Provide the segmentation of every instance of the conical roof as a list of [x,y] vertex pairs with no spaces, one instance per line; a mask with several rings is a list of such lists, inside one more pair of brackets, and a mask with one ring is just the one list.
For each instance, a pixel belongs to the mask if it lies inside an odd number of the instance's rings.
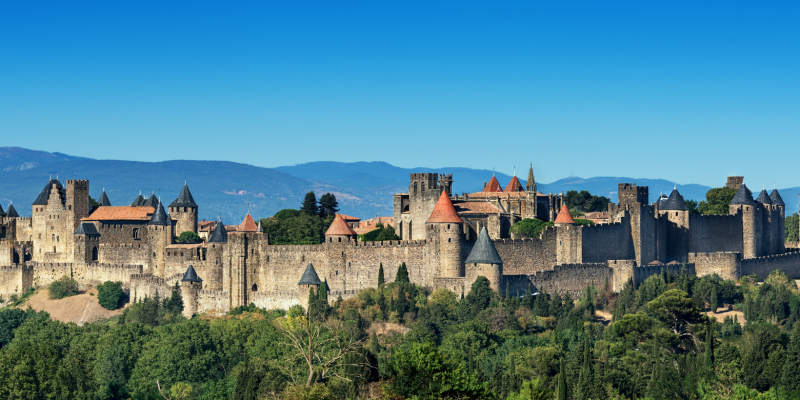
[[162,203],[159,201],[157,201],[156,207],[151,219],[148,223],[148,225],[165,226],[170,226],[171,222],[167,215]]
[[467,264],[479,263],[484,264],[502,264],[502,261],[497,252],[492,240],[490,238],[485,225],[481,230],[475,243],[465,262]]
[[141,206],[148,206],[153,207],[155,208],[160,201],[158,199],[153,192],[150,197],[141,204]]
[[785,204],[776,188],[771,192],[770,197],[772,204],[779,206],[785,206]]
[[319,285],[322,283],[319,278],[311,262],[309,262],[298,284],[299,285]]
[[81,223],[78,228],[73,234],[79,235],[94,236],[102,236],[97,230],[95,225],[91,223]]
[[729,205],[749,205],[754,206],[756,205],[752,197],[752,193],[747,187],[743,182],[742,184]]
[[199,206],[195,202],[186,182],[180,194],[168,207],[193,207],[197,208]]
[[144,199],[142,195],[140,193],[131,204],[130,206],[135,207],[142,206],[143,202],[144,204]]
[[680,194],[677,189],[674,189],[668,198],[659,209],[660,210],[684,211],[688,211],[688,208],[685,203],[683,198]]
[[259,219],[257,224],[257,228],[256,232],[260,233],[264,233],[264,231],[262,226],[261,219]]
[[198,276],[195,270],[191,264],[190,265],[181,280],[183,282],[202,282],[202,279],[198,277]]
[[493,176],[487,185],[484,187],[483,192],[501,192],[503,191],[498,181],[495,176]]
[[51,178],[32,204],[33,205],[47,205],[48,200],[53,185],[55,184],[57,189],[61,192],[62,202],[64,202],[66,198],[65,190],[59,180]]
[[566,205],[562,205],[562,207],[557,217],[554,222],[556,224],[574,224],[575,222],[569,211],[568,207]]
[[14,204],[10,204],[8,210],[6,214],[6,217],[11,218],[18,218],[20,217],[18,213],[15,209],[13,205]]
[[257,232],[258,228],[251,215],[248,213],[245,217],[242,223],[241,223],[237,232]]
[[334,220],[324,235],[341,235],[356,236],[357,234],[353,230],[344,220],[341,215],[337,213]]
[[3,210],[1,203],[0,206],[0,217],[5,217],[6,215],[6,214]]
[[665,194],[662,193],[659,197],[657,201],[658,209],[661,210],[663,209],[665,203],[668,198]]
[[100,197],[99,202],[101,205],[102,206],[107,207],[112,205],[107,196],[105,191],[103,189],[103,191]]
[[516,176],[513,176],[512,178],[504,190],[504,192],[524,192],[523,186],[519,180]]
[[526,191],[534,191],[535,181],[532,165],[532,163],[531,163],[529,171],[528,179],[526,183]]
[[771,205],[773,203],[772,202],[768,193],[766,192],[765,188],[762,188],[762,190],[759,195],[756,199],[756,201],[762,204],[767,204]]
[[228,236],[227,232],[224,227],[224,225],[221,221],[218,221],[214,230],[208,240],[208,243],[226,243],[228,240]]
[[443,190],[429,218],[425,223],[463,223],[463,220],[458,215],[447,193]]

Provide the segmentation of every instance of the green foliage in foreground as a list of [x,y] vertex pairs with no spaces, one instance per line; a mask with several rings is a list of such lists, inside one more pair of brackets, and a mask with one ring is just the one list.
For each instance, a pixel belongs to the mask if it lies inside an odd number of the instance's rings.
[[49,296],[50,299],[61,299],[78,294],[78,284],[75,280],[70,277],[65,275],[61,278],[51,283],[48,288]]
[[729,214],[729,205],[736,193],[736,190],[726,187],[722,187],[720,188],[714,188],[709,190],[706,194],[706,199],[700,202],[697,207],[700,214]]
[[[441,288],[429,292],[409,281],[414,272],[403,266],[386,266],[387,280],[381,287],[362,290],[354,297],[325,302],[322,290],[309,292],[310,307],[268,311],[252,305],[231,310],[226,317],[181,318],[182,301],[178,287],[163,296],[137,300],[118,318],[79,326],[52,321],[47,313],[8,308],[0,310],[0,398],[159,399],[157,381],[166,397],[190,399],[556,399],[681,399],[726,400],[799,398],[800,392],[800,297],[792,280],[778,270],[760,285],[749,278],[734,283],[715,276],[701,277],[664,273],[649,277],[635,289],[630,283],[619,293],[612,293],[607,282],[597,282],[580,292],[549,294],[533,287],[494,293],[485,278],[479,277],[464,295]],[[742,326],[729,316],[722,324],[701,312],[716,296],[717,302],[740,304],[748,321]],[[599,318],[597,312],[614,317],[610,322]]]

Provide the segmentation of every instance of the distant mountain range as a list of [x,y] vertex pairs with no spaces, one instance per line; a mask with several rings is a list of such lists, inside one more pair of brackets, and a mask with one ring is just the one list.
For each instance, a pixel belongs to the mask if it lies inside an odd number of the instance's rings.
[[[299,208],[305,194],[311,189],[318,195],[328,192],[334,193],[339,201],[342,213],[363,218],[392,215],[392,193],[407,192],[410,173],[429,172],[453,174],[455,193],[480,191],[491,178],[492,171],[459,167],[445,168],[399,168],[384,162],[316,162],[276,168],[266,168],[224,161],[201,161],[179,160],[159,162],[100,160],[12,147],[0,147],[0,203],[5,210],[11,201],[22,216],[30,216],[30,205],[52,175],[64,182],[68,179],[89,179],[91,197],[98,198],[104,187],[113,205],[129,205],[138,194],[160,193],[166,204],[175,199],[186,179],[200,210],[200,217],[208,220],[221,216],[225,222],[238,223],[249,208],[254,217],[270,216],[282,208]],[[586,190],[593,194],[606,196],[616,201],[617,183],[627,182],[650,187],[650,200],[654,202],[660,192],[670,193],[674,184],[666,180],[617,177],[578,178],[570,177],[546,184],[538,183],[539,192],[556,193],[571,190]],[[678,186],[679,191],[688,199],[702,200],[710,186],[691,184]],[[796,195],[800,188],[780,189],[790,214],[797,211]],[[507,184],[511,176],[495,173],[502,186]],[[527,170],[521,177],[527,177]]]

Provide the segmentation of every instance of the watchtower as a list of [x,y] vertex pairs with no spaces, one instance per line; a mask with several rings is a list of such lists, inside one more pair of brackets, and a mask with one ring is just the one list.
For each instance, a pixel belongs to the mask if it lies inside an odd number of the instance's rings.
[[189,231],[196,233],[198,232],[198,206],[195,202],[186,182],[180,194],[169,206],[169,213],[177,219],[175,234],[179,235],[184,232]]

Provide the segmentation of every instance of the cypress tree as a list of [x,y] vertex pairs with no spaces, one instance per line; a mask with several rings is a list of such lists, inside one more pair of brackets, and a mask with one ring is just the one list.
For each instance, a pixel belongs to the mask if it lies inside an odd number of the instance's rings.
[[579,377],[579,381],[577,391],[577,398],[580,400],[588,400],[592,398],[595,390],[594,379],[593,359],[591,355],[591,339],[588,332],[586,332],[584,343],[583,365],[582,365]]
[[781,382],[785,389],[791,392],[800,393],[800,370],[800,324],[795,324],[786,352],[786,360],[783,367]]
[[705,347],[705,367],[709,378],[713,377],[715,373],[714,345],[714,340],[712,332],[711,324],[709,322],[707,331]]
[[603,362],[599,361],[595,363],[594,379],[595,387],[593,398],[596,399],[603,399],[607,398],[604,383],[605,381],[604,368]]
[[300,210],[302,213],[309,215],[318,215],[319,211],[317,204],[317,200],[315,195],[313,191],[311,191],[306,194]]
[[398,270],[395,282],[398,283],[406,283],[410,282],[407,268],[405,263],[403,262],[398,268]]
[[313,287],[310,287],[309,291],[308,304],[307,303],[308,310],[310,313],[317,300],[317,296],[315,292]]
[[710,308],[712,312],[716,313],[718,306],[718,294],[716,286],[715,285],[712,289],[711,293],[710,302]]
[[381,263],[379,266],[378,279],[378,288],[380,288],[384,285],[385,281],[384,275],[384,271]]
[[505,298],[507,301],[510,297],[509,290],[509,282],[507,281],[506,283]]
[[371,351],[373,355],[377,356],[379,352],[379,344],[377,336],[375,331],[373,331],[370,341],[370,351]]
[[328,290],[327,279],[325,279],[320,286],[319,293],[318,292],[319,300],[323,305],[327,305],[328,303]]
[[557,400],[566,400],[567,396],[567,386],[566,379],[565,364],[562,356],[560,363],[560,370],[558,378],[557,395]]

